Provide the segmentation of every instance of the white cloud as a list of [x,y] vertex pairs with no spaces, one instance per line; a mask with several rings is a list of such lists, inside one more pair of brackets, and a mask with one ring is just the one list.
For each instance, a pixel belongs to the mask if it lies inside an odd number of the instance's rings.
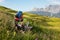
[[46,0],[50,3],[48,4],[60,4],[60,0]]
[[0,2],[3,2],[5,0],[0,0]]

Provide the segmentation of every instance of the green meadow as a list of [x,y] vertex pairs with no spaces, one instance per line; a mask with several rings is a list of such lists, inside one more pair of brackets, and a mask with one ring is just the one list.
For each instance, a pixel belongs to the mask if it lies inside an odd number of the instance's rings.
[[[26,12],[23,13],[23,17],[27,20],[27,23],[29,20],[29,26],[33,27],[32,28],[32,30],[31,31],[27,31],[23,34],[19,32],[16,33],[14,28],[15,26],[14,22],[14,18],[16,11],[14,10],[8,9],[4,7],[0,8],[0,40],[36,40],[34,39],[43,40],[60,40],[60,18],[51,17],[39,15],[33,14]],[[5,11],[4,12],[4,10],[5,10]],[[8,10],[9,10],[9,11],[8,12]]]

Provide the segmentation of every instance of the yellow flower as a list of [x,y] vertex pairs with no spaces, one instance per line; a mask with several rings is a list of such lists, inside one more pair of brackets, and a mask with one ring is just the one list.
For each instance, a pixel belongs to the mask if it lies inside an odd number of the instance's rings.
[[15,37],[16,33],[15,31],[13,35],[14,35]]
[[7,31],[7,36],[9,36],[9,31]]

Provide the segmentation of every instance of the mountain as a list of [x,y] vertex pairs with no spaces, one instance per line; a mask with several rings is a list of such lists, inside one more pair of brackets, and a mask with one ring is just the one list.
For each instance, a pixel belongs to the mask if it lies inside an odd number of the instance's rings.
[[34,13],[35,14],[47,16],[54,17],[60,17],[59,15],[60,13],[60,5],[49,5],[48,7],[44,8],[35,8],[31,11],[30,12],[30,13]]
[[54,13],[58,13],[60,10],[60,5],[49,5],[49,6],[42,10],[43,11]]

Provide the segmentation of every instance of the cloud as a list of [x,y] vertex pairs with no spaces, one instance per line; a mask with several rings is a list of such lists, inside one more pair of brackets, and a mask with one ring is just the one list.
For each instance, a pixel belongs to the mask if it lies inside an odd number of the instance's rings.
[[48,4],[60,4],[60,0],[46,0],[50,3]]
[[0,0],[0,2],[3,2],[5,0]]

